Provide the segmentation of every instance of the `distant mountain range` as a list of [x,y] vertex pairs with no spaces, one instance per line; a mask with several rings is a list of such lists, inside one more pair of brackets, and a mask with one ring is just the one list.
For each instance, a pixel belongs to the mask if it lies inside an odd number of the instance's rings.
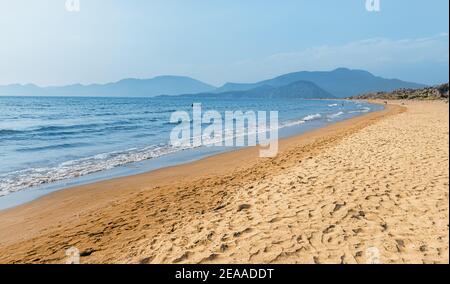
[[426,85],[402,81],[397,79],[387,79],[375,76],[367,71],[359,70],[352,70],[345,68],[341,68],[331,71],[306,72],[306,71],[286,74],[275,78],[263,81],[257,83],[247,84],[228,83],[214,91],[219,93],[224,92],[249,90],[261,86],[267,85],[275,87],[283,86],[298,81],[308,81],[313,83],[334,96],[339,98],[343,98],[365,93],[377,91],[390,91],[401,88],[422,88]]
[[217,96],[235,98],[254,97],[273,98],[271,97],[296,98],[344,98],[372,92],[388,92],[403,88],[414,89],[426,87],[426,85],[403,81],[396,79],[386,79],[362,70],[352,70],[344,68],[340,68],[332,71],[309,72],[305,71],[286,74],[275,78],[255,83],[227,83],[219,88],[188,77],[178,76],[161,76],[150,79],[125,79],[114,83],[85,85],[78,84],[66,86],[42,87],[31,84],[23,85],[17,84],[0,86],[0,95],[17,96],[98,96],[151,97],[163,95],[173,95],[206,96],[213,97]]
[[114,83],[85,85],[77,84],[65,86],[51,87],[39,87],[32,84],[22,85],[16,84],[12,85],[0,86],[0,95],[19,96],[109,96],[118,97],[122,96],[127,97],[151,97],[161,95],[176,95],[190,93],[200,93],[212,91],[217,88],[189,77],[177,76],[160,76],[150,79],[124,79]]

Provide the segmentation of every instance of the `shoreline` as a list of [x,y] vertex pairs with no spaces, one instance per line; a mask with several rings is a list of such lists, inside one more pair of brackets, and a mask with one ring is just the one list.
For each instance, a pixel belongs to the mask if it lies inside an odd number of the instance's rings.
[[[387,105],[384,110],[373,112],[292,137],[280,140],[280,154],[274,159],[258,158],[258,146],[220,154],[187,164],[162,169],[143,174],[135,175],[57,191],[26,204],[0,211],[0,251],[7,252],[0,255],[0,263],[64,263],[64,251],[74,245],[83,254],[82,263],[208,263],[212,262],[233,263],[245,262],[270,263],[271,259],[259,258],[252,261],[233,253],[226,258],[219,257],[244,246],[229,242],[221,246],[218,253],[204,256],[210,251],[209,245],[217,244],[222,221],[232,225],[235,237],[246,235],[258,237],[270,232],[269,239],[278,236],[277,231],[263,227],[288,218],[279,216],[290,211],[292,204],[280,211],[273,208],[262,215],[248,219],[247,214],[265,204],[262,199],[268,193],[270,203],[277,203],[285,195],[278,195],[276,188],[290,176],[292,169],[307,170],[311,163],[318,163],[331,157],[334,149],[353,136],[379,134],[367,130],[396,120],[389,118],[416,115],[416,109],[410,114],[407,110],[410,106],[400,106],[397,101]],[[317,192],[318,201],[325,202],[330,198],[335,205],[343,198],[331,193]],[[323,164],[321,180],[334,177],[323,172],[327,168],[338,170],[343,167],[338,160],[336,165]],[[245,224],[265,217],[272,219],[248,229]],[[297,219],[303,223],[316,222],[313,214],[309,219]],[[295,182],[288,182],[286,189],[295,188]],[[284,207],[292,201],[291,197],[280,204]],[[228,238],[226,233],[219,239],[226,243]],[[313,226],[327,226],[326,220]],[[318,178],[310,176],[307,183]],[[255,190],[263,191],[255,195],[251,195]],[[311,259],[303,261],[308,263],[317,262]],[[335,178],[345,178],[345,175],[339,174]],[[322,205],[309,204],[318,209]],[[364,148],[354,148],[364,153]],[[339,186],[339,181],[334,181],[335,186]],[[353,180],[361,183],[365,180]]]
[[[149,176],[148,178],[152,178],[151,175],[153,172],[168,171],[182,167],[190,167],[190,165],[209,159],[213,159],[220,156],[235,153],[234,156],[238,156],[240,152],[250,151],[254,154],[252,158],[258,160],[262,160],[265,158],[259,158],[256,153],[259,151],[259,146],[247,147],[239,149],[232,149],[222,152],[216,153],[195,159],[192,161],[182,162],[178,164],[166,166],[146,171],[142,173],[132,174],[121,176],[112,177],[91,181],[93,182],[82,182],[79,184],[68,186],[59,185],[59,183],[64,183],[64,181],[56,182],[54,186],[56,189],[42,195],[14,206],[3,209],[0,209],[0,214],[7,211],[35,202],[50,195],[63,191],[81,188],[82,187],[87,187],[111,181],[137,177],[141,177],[142,175]],[[358,121],[372,114],[389,111],[386,108],[389,107],[384,105],[381,101],[372,101],[374,100],[366,102],[385,106],[384,109],[374,111],[347,119],[329,124],[321,127],[309,129],[304,132],[279,139],[280,148],[279,151],[281,152],[283,147],[289,146],[284,144],[291,144],[295,140],[300,139],[303,135],[308,136],[311,132],[312,136],[316,136],[315,132],[322,132],[322,130],[326,132],[329,127],[336,128],[342,123],[351,123],[353,120]],[[13,192],[12,194],[21,193],[26,194],[26,191],[21,191],[17,192]],[[94,173],[81,178],[88,178],[92,175],[96,175],[98,173]],[[44,187],[53,187],[53,183],[48,185],[44,185]],[[39,186],[38,188],[31,188],[31,190],[40,190]],[[359,102],[364,100],[355,100]]]
[[[95,172],[69,179],[60,180],[12,192],[9,194],[0,197],[0,212],[22,205],[32,202],[49,194],[60,191],[105,181],[139,175],[180,165],[185,165],[218,155],[241,150],[247,148],[247,147],[203,147],[183,150],[165,155],[146,160],[134,162],[109,169]],[[308,125],[284,127],[279,128],[279,141],[290,138],[327,127],[334,124],[354,118],[363,116],[368,113],[362,113],[331,122],[322,122],[310,121]],[[356,100],[354,102],[362,102],[385,107],[384,104],[377,102],[372,103],[368,101]],[[380,111],[376,106],[369,113]],[[335,99],[335,101],[345,101],[341,99]],[[319,99],[309,99],[314,101]],[[329,98],[324,101],[330,101]]]

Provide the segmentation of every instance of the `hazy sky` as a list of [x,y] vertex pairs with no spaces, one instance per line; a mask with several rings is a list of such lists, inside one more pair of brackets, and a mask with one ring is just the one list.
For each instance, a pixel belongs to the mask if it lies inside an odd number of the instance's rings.
[[220,85],[228,81],[238,82],[257,81],[292,71],[309,70],[329,70],[338,67],[344,67],[365,69],[378,75],[431,84],[448,81],[449,52],[448,15],[449,0],[381,0],[381,12],[368,12],[365,7],[366,0],[131,0],[80,0],[80,12],[68,12],[65,6],[66,0],[0,0],[0,84],[19,83],[33,83],[41,85],[58,85],[79,82],[83,83],[106,82],[132,77],[147,78],[165,74],[190,76],[215,85]]

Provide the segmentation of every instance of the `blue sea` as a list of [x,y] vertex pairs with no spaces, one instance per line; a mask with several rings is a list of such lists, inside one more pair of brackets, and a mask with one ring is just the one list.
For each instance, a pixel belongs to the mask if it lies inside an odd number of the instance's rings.
[[175,111],[192,111],[192,103],[201,103],[203,111],[216,110],[220,112],[231,111],[279,111],[279,131],[280,137],[290,136],[369,112],[379,110],[383,107],[362,102],[327,100],[279,99],[242,99],[238,100],[206,98],[194,101],[190,98],[183,97],[129,98],[27,97],[0,97],[0,209],[19,204],[58,189],[108,178],[134,174],[172,165],[188,162],[233,149],[222,147],[181,148],[170,146],[169,139],[174,125],[170,123],[170,116]]

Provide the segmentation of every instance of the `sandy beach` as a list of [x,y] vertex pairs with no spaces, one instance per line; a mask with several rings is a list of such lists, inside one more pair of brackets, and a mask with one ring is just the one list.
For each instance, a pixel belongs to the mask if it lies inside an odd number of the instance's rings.
[[81,253],[81,263],[365,263],[369,262],[392,263],[449,263],[449,257],[449,107],[443,102],[391,101],[385,110],[341,122],[297,136],[280,141],[280,154],[274,159],[258,158],[258,148],[249,148],[212,157],[196,162],[139,175],[105,181],[55,192],[30,203],[0,212],[0,263],[65,263],[67,248],[76,247]]

